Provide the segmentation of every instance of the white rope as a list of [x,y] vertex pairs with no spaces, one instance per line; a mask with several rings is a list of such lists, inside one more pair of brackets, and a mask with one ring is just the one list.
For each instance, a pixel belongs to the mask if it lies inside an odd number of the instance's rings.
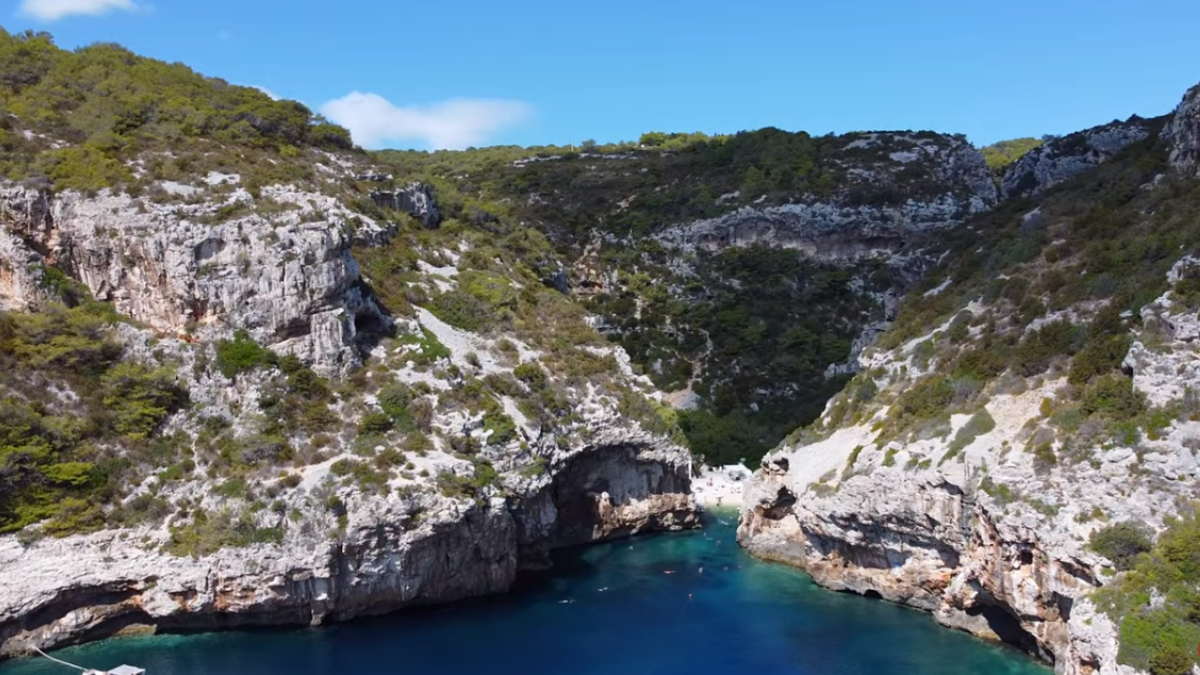
[[82,667],[50,656],[34,645],[33,650],[42,656],[56,663],[76,669],[82,672],[86,672],[89,670]]

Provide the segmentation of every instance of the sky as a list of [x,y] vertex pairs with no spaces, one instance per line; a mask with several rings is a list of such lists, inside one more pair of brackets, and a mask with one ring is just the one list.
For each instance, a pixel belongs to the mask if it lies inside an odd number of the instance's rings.
[[60,46],[71,49],[97,42],[116,42],[147,56],[186,63],[200,72],[299,101],[350,129],[357,143],[366,147],[449,148],[503,144],[536,145],[635,140],[646,131],[729,133],[768,126],[812,133],[905,129],[965,133],[977,146],[1017,137],[1066,133],[1137,114],[1153,116],[1169,112],[1200,76],[1193,45],[1200,4],[1194,0],[671,0],[198,0],[0,0],[0,25],[10,32],[28,29],[51,31]]

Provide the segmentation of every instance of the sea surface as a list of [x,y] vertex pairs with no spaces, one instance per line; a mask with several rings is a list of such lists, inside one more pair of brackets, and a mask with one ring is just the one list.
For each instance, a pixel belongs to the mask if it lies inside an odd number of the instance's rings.
[[[734,541],[735,513],[716,513],[704,532],[650,536],[562,552],[552,572],[527,578],[509,595],[314,629],[122,638],[57,651],[53,655],[89,668],[110,668],[125,662],[145,668],[148,675],[658,675],[1050,675],[1051,671],[1016,651],[937,626],[927,614],[863,597],[821,590],[799,571],[749,558]],[[42,659],[5,662],[0,675],[67,675],[72,671]]]

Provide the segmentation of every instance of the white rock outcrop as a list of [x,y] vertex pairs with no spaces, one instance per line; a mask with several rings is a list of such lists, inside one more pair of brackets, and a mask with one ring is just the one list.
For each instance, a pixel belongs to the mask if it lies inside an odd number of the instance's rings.
[[[912,234],[960,225],[967,217],[989,210],[997,201],[996,187],[981,153],[959,138],[945,136],[914,139],[901,133],[874,133],[852,142],[846,151],[879,152],[887,148],[902,148],[878,158],[852,156],[843,161],[849,173],[842,190],[831,198],[813,198],[776,206],[749,205],[715,218],[670,226],[655,236],[665,246],[686,250],[762,245],[801,250],[816,259],[845,262],[890,255]],[[857,198],[856,193],[883,189],[897,196],[877,203]],[[914,185],[913,172],[928,177],[922,185]]]
[[355,341],[360,325],[382,325],[388,321],[362,286],[358,264],[350,253],[353,228],[374,233],[381,228],[345,208],[333,198],[278,185],[262,192],[280,211],[269,215],[242,189],[225,198],[166,204],[105,192],[93,198],[71,191],[56,195],[11,184],[0,185],[0,307],[25,310],[41,302],[46,265],[53,265],[88,288],[96,299],[112,302],[120,312],[163,333],[177,335],[191,332],[221,336],[241,328],[276,351],[298,355],[324,375],[340,372],[359,364]]
[[1001,181],[1001,193],[1004,199],[1033,196],[1074,177],[1112,158],[1129,144],[1147,138],[1155,131],[1150,121],[1135,116],[1124,122],[1117,121],[1051,140],[1025,154],[1006,170]]
[[[1108,523],[1134,521],[1160,529],[1179,499],[1191,499],[1200,468],[1194,449],[1200,442],[1200,422],[1181,420],[1130,447],[1114,441],[1067,448],[1045,425],[1044,406],[1057,407],[1065,378],[1040,379],[1021,393],[991,392],[985,407],[995,427],[951,445],[970,416],[953,415],[948,431],[923,440],[876,442],[887,408],[807,445],[786,445],[767,456],[746,489],[738,539],[752,554],[802,567],[825,587],[874,595],[929,611],[942,624],[1017,645],[1052,663],[1061,675],[1131,675],[1132,670],[1117,663],[1117,629],[1087,598],[1113,576],[1112,564],[1086,547],[1090,533]],[[1133,373],[1135,387],[1153,403],[1179,402],[1200,376],[1195,367],[1196,313],[1171,303],[1170,292],[1143,309],[1143,324],[1124,365]],[[862,367],[878,373],[881,391],[894,375],[915,369],[912,357],[920,339],[897,349],[864,357]],[[1045,442],[1058,461],[1046,461],[1033,447]],[[1171,271],[1172,280],[1195,261],[1184,260]]]
[[545,462],[541,474],[502,470],[503,490],[476,502],[441,495],[428,483],[377,495],[320,481],[285,494],[279,508],[257,515],[261,527],[281,527],[283,541],[222,550],[197,557],[177,557],[161,548],[170,538],[164,528],[125,529],[24,543],[12,535],[0,537],[0,657],[89,640],[125,631],[163,631],[224,628],[251,625],[313,625],[508,590],[520,569],[545,567],[550,549],[656,530],[676,530],[699,526],[695,504],[689,490],[689,452],[619,416],[601,414],[590,417],[591,440],[562,447],[554,435],[536,439],[530,451]]
[[1171,146],[1169,160],[1175,168],[1185,173],[1196,175],[1200,172],[1200,84],[1188,90],[1170,120],[1164,128],[1161,137]]
[[[558,392],[571,403],[570,422],[540,423],[527,419],[509,395],[499,397],[517,429],[509,441],[490,443],[479,411],[457,404],[438,405],[438,393],[463,384],[463,373],[509,375],[519,362],[538,363],[539,354],[501,334],[485,338],[455,330],[421,309],[414,318],[394,320],[376,306],[351,252],[351,242],[379,244],[395,232],[351,210],[332,197],[287,186],[267,186],[253,197],[230,177],[216,186],[171,185],[177,196],[159,201],[104,192],[91,197],[70,191],[56,195],[12,184],[0,184],[0,308],[32,309],[48,300],[50,284],[77,283],[144,327],[122,324],[113,329],[130,360],[173,367],[193,406],[168,418],[163,430],[194,440],[206,419],[228,425],[233,439],[256,435],[262,397],[281,376],[277,370],[253,370],[229,379],[212,367],[213,341],[243,329],[276,352],[296,354],[324,375],[345,374],[360,363],[359,331],[396,327],[400,338],[370,343],[377,360],[361,377],[417,385],[429,415],[425,445],[382,473],[387,484],[371,486],[334,475],[338,460],[367,461],[394,447],[357,448],[356,420],[379,403],[373,395],[339,394],[330,412],[347,419],[325,429],[320,447],[306,431],[285,428],[273,443],[317,453],[289,468],[247,460],[245,483],[272,505],[217,494],[221,472],[187,441],[182,451],[193,467],[183,480],[164,480],[154,465],[124,501],[152,495],[165,511],[161,525],[120,528],[59,539],[37,537],[38,526],[0,539],[0,658],[130,631],[211,629],[251,625],[312,625],[507,590],[520,570],[545,566],[551,549],[655,530],[676,530],[700,525],[690,489],[689,451],[623,414],[613,391],[639,396],[649,392],[620,348],[600,350],[617,364],[603,393],[594,384],[565,386]],[[172,548],[172,524],[195,524],[201,513],[271,534],[248,546]],[[437,210],[426,188],[409,193],[413,215],[435,225]],[[455,476],[470,482],[479,461],[495,474],[466,492],[444,485]],[[425,339],[440,355],[415,370],[411,350],[425,350]],[[452,283],[456,271],[426,264],[431,282]],[[456,439],[474,442],[471,458],[451,450]]]

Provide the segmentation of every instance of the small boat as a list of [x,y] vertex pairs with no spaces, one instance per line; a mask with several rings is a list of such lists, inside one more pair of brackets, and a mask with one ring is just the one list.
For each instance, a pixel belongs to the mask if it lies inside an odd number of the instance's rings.
[[64,666],[70,668],[78,670],[84,675],[145,675],[145,670],[134,666],[126,665],[122,665],[110,670],[101,670],[89,669],[58,659],[47,654],[42,650],[36,647],[32,647],[33,651],[53,662]]

